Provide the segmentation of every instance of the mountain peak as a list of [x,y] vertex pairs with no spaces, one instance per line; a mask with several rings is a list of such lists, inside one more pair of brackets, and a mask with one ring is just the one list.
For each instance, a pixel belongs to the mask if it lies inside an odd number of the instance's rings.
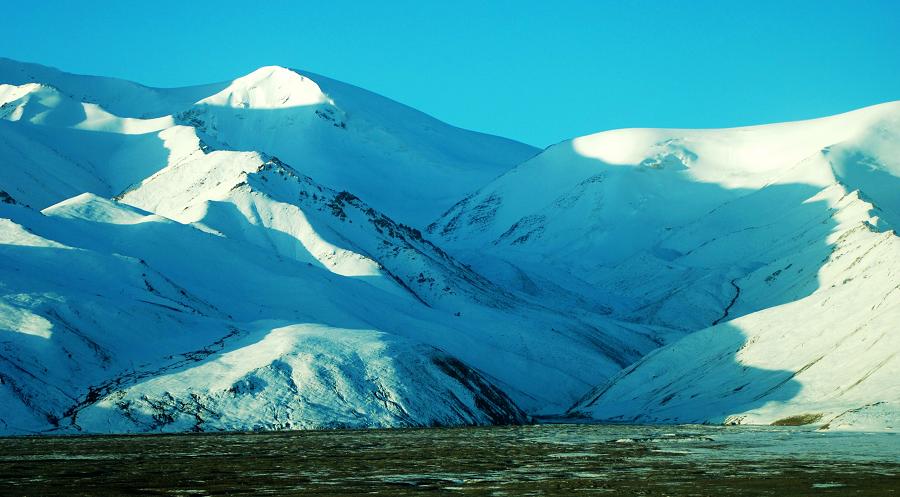
[[315,82],[293,70],[280,66],[264,66],[242,77],[236,79],[221,91],[198,102],[202,104],[238,108],[266,109],[285,108],[332,103],[330,99]]

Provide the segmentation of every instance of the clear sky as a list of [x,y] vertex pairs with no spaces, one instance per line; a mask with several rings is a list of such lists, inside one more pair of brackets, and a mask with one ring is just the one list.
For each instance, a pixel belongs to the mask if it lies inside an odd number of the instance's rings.
[[72,72],[122,77],[153,86],[176,86],[232,79],[263,65],[276,64],[323,74],[391,97],[458,126],[502,135],[540,146],[600,130],[624,127],[722,127],[815,117],[900,98],[900,0],[662,1],[406,1],[192,1],[4,1],[0,56],[50,65]]

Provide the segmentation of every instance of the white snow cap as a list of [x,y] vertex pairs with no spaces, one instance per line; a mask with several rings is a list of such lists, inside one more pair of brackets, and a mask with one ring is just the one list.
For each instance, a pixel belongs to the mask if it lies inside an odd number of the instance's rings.
[[228,87],[217,93],[198,102],[200,104],[238,108],[263,109],[273,109],[315,105],[324,103],[333,104],[330,98],[326,96],[315,82],[291,69],[279,66],[264,66],[247,75],[234,80]]

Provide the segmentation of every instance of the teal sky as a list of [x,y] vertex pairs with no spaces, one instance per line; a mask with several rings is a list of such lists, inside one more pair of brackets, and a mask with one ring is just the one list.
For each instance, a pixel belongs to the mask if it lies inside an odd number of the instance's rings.
[[462,127],[494,133],[543,147],[572,136],[619,127],[722,127],[815,117],[900,98],[900,1],[703,1],[412,1],[408,2],[170,1],[30,1],[5,4],[0,56],[55,66],[65,71],[122,77],[153,86],[177,86],[232,79],[263,65],[276,64],[316,72],[372,90]]

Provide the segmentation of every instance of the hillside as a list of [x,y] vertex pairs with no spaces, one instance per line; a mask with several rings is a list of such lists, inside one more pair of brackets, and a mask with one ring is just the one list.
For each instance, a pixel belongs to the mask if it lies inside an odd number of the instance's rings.
[[573,413],[605,420],[641,422],[769,422],[805,414],[821,424],[896,427],[898,391],[893,379],[900,371],[896,325],[900,320],[900,246],[895,232],[900,212],[900,103],[889,103],[837,116],[810,121],[724,130],[620,130],[582,137],[552,147],[464,199],[427,229],[452,253],[512,291],[562,302],[604,307],[613,318],[690,331],[682,340],[651,354],[600,386],[572,408]]
[[0,433],[197,431],[464,425],[526,423],[533,415],[560,415],[613,422],[807,424],[835,429],[897,430],[899,406],[900,241],[900,102],[888,103],[822,119],[721,130],[625,129],[566,140],[541,152],[514,141],[455,128],[397,102],[316,74],[275,66],[262,67],[232,81],[166,90],[0,59],[0,404]]
[[[214,430],[517,423],[527,421],[526,412],[559,412],[589,388],[598,373],[609,377],[661,343],[664,330],[618,322],[592,312],[562,313],[507,292],[428,241],[418,229],[394,220],[425,215],[458,187],[434,179],[422,156],[437,157],[444,172],[460,177],[459,188],[494,176],[533,150],[506,140],[458,130],[382,98],[316,76],[316,81],[284,68],[263,68],[231,83],[176,90],[149,89],[126,82],[70,75],[26,64],[15,72],[7,60],[2,69],[17,76],[1,90],[2,221],[0,395],[9,408],[1,418],[4,433],[87,430],[100,432]],[[357,178],[402,177],[410,159],[428,187],[408,183],[421,197],[408,197]],[[343,127],[326,116],[343,100],[352,111]],[[331,156],[314,159],[298,146],[297,136]],[[268,125],[292,131],[278,139],[259,130]],[[363,135],[377,129],[399,141],[371,140]],[[272,154],[272,149],[296,155],[298,167]],[[375,203],[345,188],[360,184]],[[242,111],[273,111],[289,113],[250,117]],[[321,173],[333,181],[326,185],[307,173]],[[336,98],[323,93],[320,85],[334,85]],[[404,209],[392,199],[414,202],[414,208]],[[398,121],[381,125],[373,120],[386,116]]]

